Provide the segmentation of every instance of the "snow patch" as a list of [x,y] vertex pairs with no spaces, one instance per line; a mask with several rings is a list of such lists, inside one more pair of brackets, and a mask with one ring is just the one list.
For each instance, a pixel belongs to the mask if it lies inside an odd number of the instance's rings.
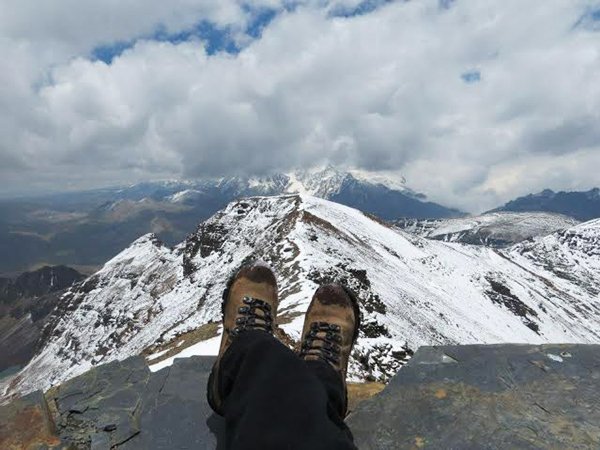
[[155,372],[172,365],[175,359],[180,358],[186,358],[198,355],[217,355],[218,353],[221,340],[221,335],[209,339],[198,343],[186,348],[175,355],[155,364],[150,365],[149,367],[152,372]]

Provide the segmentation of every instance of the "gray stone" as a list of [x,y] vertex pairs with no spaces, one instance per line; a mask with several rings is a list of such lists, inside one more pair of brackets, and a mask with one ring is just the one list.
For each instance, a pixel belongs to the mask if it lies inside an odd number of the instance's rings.
[[91,436],[91,443],[90,450],[111,450],[111,444],[110,435],[106,433],[100,433],[96,433]]
[[408,449],[419,448],[442,449],[502,449],[509,448],[532,449],[562,448],[579,449],[600,449],[600,400],[597,393],[600,389],[600,346],[572,345],[497,345],[493,346],[457,346],[420,349],[412,360],[391,381],[382,393],[360,405],[348,421],[359,449]]
[[45,397],[41,391],[36,391],[7,405],[0,406],[0,449],[6,450],[23,448],[32,449],[64,449],[64,443],[56,433],[55,425],[49,410]]
[[[600,442],[600,345],[497,345],[493,346],[455,346],[422,348],[380,394],[360,404],[348,420],[359,449],[503,449],[508,448],[531,449],[599,449]],[[152,450],[157,449],[220,449],[224,443],[223,419],[213,414],[205,399],[205,390],[214,357],[196,357],[176,359],[173,365],[155,373],[149,371],[143,358],[138,357],[101,366],[67,382],[47,395],[55,402],[58,411],[56,436],[47,407],[40,393],[27,397],[0,411],[0,418],[8,418],[28,405],[33,405],[41,415],[40,442],[61,446],[68,442],[78,449]],[[0,438],[14,442],[16,430],[0,426]]]
[[163,382],[150,385],[140,415],[141,434],[118,448],[130,450],[135,449],[200,449],[211,449],[217,447],[217,434],[223,430],[222,419],[213,417],[209,427],[208,420],[213,414],[205,399],[206,385],[214,357],[200,357],[196,356],[186,359],[176,359],[173,365],[152,375]]
[[93,444],[100,448],[108,440],[109,448],[128,441],[140,432],[139,421],[139,410],[148,381],[151,375],[143,357],[134,357],[120,362],[116,361],[93,369],[59,386],[53,395],[60,417],[58,421],[60,435],[80,448],[88,448]]

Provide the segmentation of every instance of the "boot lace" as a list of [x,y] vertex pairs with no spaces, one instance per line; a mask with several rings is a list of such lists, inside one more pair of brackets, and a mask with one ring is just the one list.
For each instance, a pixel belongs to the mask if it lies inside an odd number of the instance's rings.
[[340,355],[341,349],[340,344],[342,340],[341,333],[341,326],[324,322],[313,322],[310,326],[310,330],[304,338],[299,356],[303,358],[307,356],[314,356],[320,359],[335,365],[339,364],[340,360]]
[[[270,304],[262,300],[250,297],[244,297],[243,300],[244,306],[241,306],[238,310],[238,316],[235,323],[236,326],[230,331],[230,336],[235,337],[244,331],[261,329],[271,334],[274,332],[272,327],[273,321]],[[262,314],[257,314],[258,310],[262,311]]]

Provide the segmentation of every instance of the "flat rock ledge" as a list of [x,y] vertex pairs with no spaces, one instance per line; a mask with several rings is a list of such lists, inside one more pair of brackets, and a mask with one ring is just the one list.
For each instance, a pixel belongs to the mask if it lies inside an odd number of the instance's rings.
[[[475,345],[466,346],[422,347],[381,393],[359,404],[347,420],[360,449],[574,449],[600,449],[600,346],[596,345]],[[221,418],[213,414],[205,400],[205,388],[214,357],[194,357],[176,360],[173,365],[155,373],[150,372],[143,357],[133,357],[123,361],[102,365],[43,394],[35,392],[0,408],[0,449],[91,449],[96,450],[121,449],[219,449],[223,447],[224,426]]]

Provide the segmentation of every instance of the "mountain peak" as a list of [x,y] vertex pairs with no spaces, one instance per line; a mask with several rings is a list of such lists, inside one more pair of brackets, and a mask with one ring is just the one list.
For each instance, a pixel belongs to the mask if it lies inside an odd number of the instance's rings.
[[[389,227],[352,208],[304,194],[269,197],[254,197],[235,201],[203,223],[186,240],[172,249],[159,244],[153,234],[145,235],[114,258],[92,277],[70,289],[60,301],[62,314],[45,331],[44,345],[11,386],[21,392],[49,386],[85,371],[92,366],[142,353],[170,351],[171,359],[184,348],[187,353],[217,354],[222,291],[229,275],[247,259],[262,259],[273,267],[280,281],[280,327],[291,342],[299,338],[303,323],[303,315],[317,286],[334,280],[349,286],[359,297],[363,318],[358,341],[349,364],[350,379],[386,381],[418,346],[432,344],[565,341],[595,342],[600,321],[600,314],[596,314],[594,292],[600,291],[600,267],[592,262],[598,257],[583,248],[599,236],[594,230],[568,230],[548,242],[501,251],[429,240]],[[575,251],[584,273],[568,268],[574,259],[567,256]],[[559,260],[554,260],[548,245],[561,249]],[[156,363],[156,370],[169,362]]]
[[328,198],[338,193],[341,189],[343,184],[351,175],[347,172],[341,171],[330,165],[321,169],[301,170],[288,173],[289,180],[295,180],[286,187],[286,192],[296,192],[311,195],[323,198]]
[[549,189],[544,189],[544,190],[536,194],[532,194],[533,197],[539,197],[552,198],[555,194],[555,192],[553,190]]

